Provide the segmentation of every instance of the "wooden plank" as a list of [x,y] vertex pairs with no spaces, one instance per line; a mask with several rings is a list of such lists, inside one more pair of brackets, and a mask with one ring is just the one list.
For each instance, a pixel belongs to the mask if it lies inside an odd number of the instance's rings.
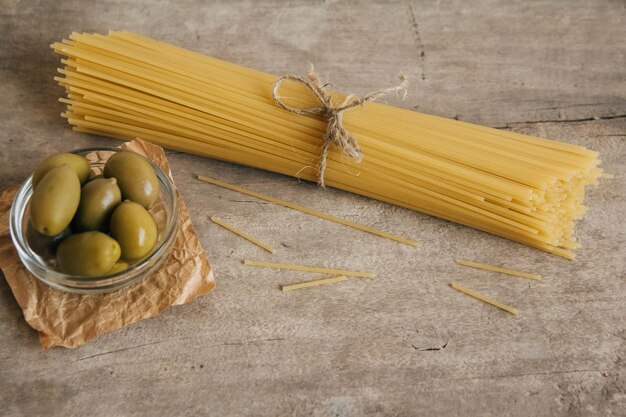
[[[259,415],[318,416],[509,415],[513,416],[618,415],[624,410],[624,265],[623,222],[626,217],[626,102],[625,98],[626,6],[622,0],[516,2],[445,0],[435,2],[341,1],[287,3],[276,0],[230,2],[190,0],[179,4],[141,0],[130,2],[66,0],[62,2],[4,2],[0,22],[1,85],[0,188],[22,181],[42,158],[54,152],[98,145],[116,145],[117,141],[71,131],[59,117],[61,89],[52,80],[58,61],[47,46],[76,30],[104,32],[111,28],[124,28],[276,74],[305,72],[310,61],[337,89],[358,94],[392,84],[401,72],[412,80],[407,100],[391,97],[385,100],[403,107],[584,145],[600,151],[606,170],[616,176],[590,191],[585,203],[591,208],[575,233],[583,245],[572,262],[483,233],[375,201],[272,174],[179,153],[169,153],[173,173],[217,276],[217,291],[134,326],[101,337],[80,349],[40,351],[35,333],[27,327],[5,281],[0,279],[0,400],[3,415],[94,415]],[[337,285],[330,291],[302,291],[286,296],[276,289],[284,280],[276,271],[258,268],[253,273],[240,260],[259,256],[259,250],[229,234],[218,239],[206,220],[207,206],[212,212],[253,219],[249,233],[276,241],[276,259],[380,272],[383,277],[361,286]],[[446,285],[460,273],[450,258],[503,260],[521,270],[542,270],[543,282],[501,281],[462,276],[468,286],[519,307],[525,313],[516,318],[484,309],[467,309]],[[197,174],[207,175],[359,222],[428,242],[420,251],[197,182]],[[291,272],[296,280],[308,278],[305,273]]]

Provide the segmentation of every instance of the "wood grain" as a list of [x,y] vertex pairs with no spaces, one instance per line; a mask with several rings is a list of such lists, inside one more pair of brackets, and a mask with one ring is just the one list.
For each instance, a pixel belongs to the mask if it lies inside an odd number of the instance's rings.
[[[170,151],[173,172],[216,273],[218,285],[214,293],[149,320],[104,336],[79,349],[40,351],[35,333],[26,325],[5,281],[0,279],[0,414],[10,416],[148,416],[152,415],[281,416],[408,416],[423,415],[600,416],[623,415],[626,404],[625,282],[626,154],[626,4],[622,0],[505,2],[493,0],[389,1],[224,1],[133,2],[31,1],[4,0],[0,18],[0,115],[0,187],[22,182],[40,159],[51,153],[87,146],[115,144],[114,140],[71,132],[59,115],[61,90],[52,79],[59,60],[47,46],[74,31],[104,32],[109,29],[127,29],[275,74],[305,72],[310,62],[340,89],[360,94],[392,83],[401,72],[412,80],[409,98],[387,102],[422,111],[584,145],[600,151],[607,171],[616,175],[588,193],[589,212],[576,230],[583,244],[574,263],[468,228],[336,190],[325,190],[278,175]],[[198,182],[196,175],[207,175],[421,241],[423,246],[417,249]],[[281,293],[278,285],[317,278],[305,273],[242,266],[245,257],[275,262],[325,265],[376,272],[376,280],[351,280],[322,290]],[[544,281],[494,280],[484,272],[455,265],[455,257],[541,273]],[[517,319],[448,288],[453,280],[494,298],[509,301],[523,312]],[[276,248],[275,255],[266,254],[208,220],[213,214],[233,223]]]

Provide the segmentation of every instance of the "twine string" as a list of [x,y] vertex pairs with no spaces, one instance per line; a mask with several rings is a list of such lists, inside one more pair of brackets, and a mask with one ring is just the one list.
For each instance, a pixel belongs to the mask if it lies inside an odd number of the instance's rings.
[[[273,97],[278,106],[290,112],[300,115],[307,115],[322,116],[326,122],[326,127],[322,142],[321,152],[317,168],[317,179],[320,187],[325,188],[325,173],[327,165],[328,154],[331,146],[335,146],[345,154],[361,162],[363,155],[355,137],[346,130],[343,124],[343,112],[358,107],[393,92],[406,90],[408,83],[407,79],[401,74],[399,85],[371,92],[362,97],[358,97],[352,94],[347,95],[341,104],[336,106],[332,103],[331,94],[328,90],[328,84],[322,84],[312,66],[306,79],[296,75],[285,75],[276,80],[273,85]],[[280,87],[287,79],[298,82],[309,88],[321,104],[319,107],[303,108],[292,107],[284,103],[279,94]]]

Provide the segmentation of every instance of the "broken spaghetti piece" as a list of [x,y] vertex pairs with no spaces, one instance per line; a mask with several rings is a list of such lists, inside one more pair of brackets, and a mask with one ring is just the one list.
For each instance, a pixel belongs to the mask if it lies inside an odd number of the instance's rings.
[[335,283],[347,280],[346,276],[339,275],[338,276],[310,281],[295,284],[285,285],[281,285],[281,290],[284,292],[295,290],[297,289],[308,288],[322,285]]
[[228,189],[235,191],[276,204],[296,210],[301,212],[328,220],[382,237],[393,240],[416,247],[419,245],[418,242],[402,237],[386,232],[375,229],[368,226],[357,223],[338,217],[316,210],[312,209],[287,201],[276,198],[250,190],[215,179],[204,176],[198,176],[197,178],[202,181]]
[[271,253],[274,253],[273,249],[268,245],[255,238],[239,229],[225,222],[221,219],[215,216],[209,218],[215,223],[234,233],[256,245],[262,248]]
[[333,274],[366,278],[374,278],[376,274],[364,272],[325,268],[321,267],[315,267],[300,265],[286,264],[249,260],[244,260],[244,265],[254,266],[302,271]]
[[501,268],[496,266],[469,261],[458,259],[455,260],[456,263],[464,266],[496,272],[504,274],[511,275],[533,280],[539,281],[541,280],[541,276],[537,274],[529,273],[524,272],[505,268]]
[[514,315],[518,315],[518,310],[515,308],[502,303],[484,295],[478,293],[470,289],[463,287],[457,283],[453,282],[449,285],[455,289],[479,300],[492,305],[501,309],[509,313]]

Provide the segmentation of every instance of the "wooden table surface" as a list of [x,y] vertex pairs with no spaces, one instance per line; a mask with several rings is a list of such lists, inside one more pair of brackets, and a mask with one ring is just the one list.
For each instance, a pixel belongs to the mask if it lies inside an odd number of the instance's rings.
[[[500,416],[622,416],[626,413],[625,239],[626,197],[626,3],[622,0],[531,1],[457,0],[395,2],[247,0],[241,2],[189,0],[173,2],[127,1],[3,1],[0,17],[0,117],[0,188],[21,182],[47,154],[88,146],[116,144],[115,140],[72,132],[60,117],[62,89],[51,79],[60,63],[48,46],[75,31],[130,30],[275,74],[305,72],[310,61],[341,90],[359,93],[391,84],[401,71],[412,80],[407,100],[389,99],[390,103],[425,112],[582,145],[601,151],[604,169],[616,177],[587,192],[589,211],[576,230],[584,245],[573,263],[482,232],[336,190],[322,190],[291,178],[180,153],[169,152],[173,173],[216,274],[218,287],[210,294],[154,318],[102,336],[81,348],[40,350],[36,333],[26,324],[5,280],[0,280],[0,414],[10,416],[150,416],[154,415],[277,416]],[[422,241],[423,247],[415,249],[202,183],[193,176],[206,174]],[[305,273],[252,268],[240,264],[246,258],[332,266],[377,272],[379,278],[290,293],[279,292],[278,285],[311,278]],[[460,267],[452,263],[455,257],[506,265],[543,274],[543,282],[533,282]],[[453,279],[520,308],[517,318],[448,288]],[[208,221],[215,214],[276,246],[278,252],[271,256]]]

